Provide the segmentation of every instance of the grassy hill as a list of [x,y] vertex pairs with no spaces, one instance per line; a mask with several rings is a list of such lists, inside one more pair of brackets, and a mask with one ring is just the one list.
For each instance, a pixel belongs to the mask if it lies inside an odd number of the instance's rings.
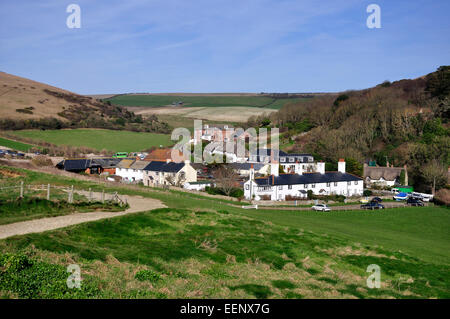
[[170,140],[170,136],[165,134],[150,133],[96,129],[74,129],[72,130],[25,130],[8,132],[19,137],[31,139],[35,141],[43,141],[58,145],[83,146],[99,150],[122,151],[128,152],[145,150],[154,146],[159,147],[160,145],[167,146],[175,143]]
[[94,98],[80,95],[48,85],[2,72],[0,72],[0,130],[15,130],[37,128],[53,129],[86,127],[105,128],[138,131],[168,132],[168,128],[166,123],[160,123],[156,117],[146,120],[123,107],[110,105]]
[[[448,209],[436,207],[387,209],[381,212],[343,211],[330,213],[245,210],[216,199],[175,191],[161,191],[140,187],[108,186],[20,169],[0,167],[0,172],[6,169],[16,171],[18,176],[6,178],[39,184],[48,182],[98,190],[107,187],[109,191],[152,197],[162,200],[168,208],[83,224],[49,232],[20,236],[0,241],[0,265],[5,271],[0,284],[1,294],[8,297],[57,298],[81,297],[86,298],[139,298],[392,298],[446,298],[450,296],[448,275],[450,262],[448,229],[449,221]],[[82,290],[68,290],[65,283],[67,276],[64,270],[69,263],[80,264],[83,278]],[[369,289],[366,284],[367,266],[375,263],[381,267],[381,289]],[[13,260],[24,267],[13,268]]]
[[277,99],[266,96],[255,95],[251,96],[245,95],[238,96],[234,95],[206,95],[208,94],[194,96],[188,95],[152,95],[148,94],[144,95],[132,94],[127,95],[120,95],[110,98],[104,100],[109,101],[113,104],[125,106],[145,106],[150,107],[167,106],[182,101],[184,107],[259,107],[277,109],[288,103],[299,102],[310,98]]
[[26,152],[33,147],[35,146],[28,144],[27,144],[4,138],[0,137],[0,146],[4,146],[12,149],[24,152]]

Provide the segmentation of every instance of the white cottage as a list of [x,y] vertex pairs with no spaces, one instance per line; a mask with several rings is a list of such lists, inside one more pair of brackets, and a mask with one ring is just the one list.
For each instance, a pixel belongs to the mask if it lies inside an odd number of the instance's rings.
[[265,198],[272,200],[285,200],[288,195],[294,198],[306,198],[309,189],[316,195],[328,195],[361,196],[363,193],[363,178],[345,172],[345,162],[342,158],[338,164],[338,172],[325,172],[325,163],[317,163],[317,167],[318,171],[313,173],[289,174],[278,174],[278,163],[271,163],[273,175],[255,179],[253,170],[251,171],[249,180],[244,183],[244,195],[246,199],[250,199],[259,200]]

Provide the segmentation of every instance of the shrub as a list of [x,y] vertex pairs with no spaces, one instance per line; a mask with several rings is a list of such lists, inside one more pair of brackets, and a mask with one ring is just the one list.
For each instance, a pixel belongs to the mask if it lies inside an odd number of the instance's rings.
[[365,197],[369,196],[372,196],[373,192],[370,190],[364,190],[363,192],[363,196],[367,196]]
[[50,158],[44,155],[39,155],[35,157],[34,157],[31,162],[36,166],[40,167],[47,166],[53,166],[53,163]]
[[142,270],[138,272],[137,272],[135,276],[135,280],[136,279],[139,281],[148,281],[153,282],[157,281],[161,279],[161,276],[157,273],[151,270]]

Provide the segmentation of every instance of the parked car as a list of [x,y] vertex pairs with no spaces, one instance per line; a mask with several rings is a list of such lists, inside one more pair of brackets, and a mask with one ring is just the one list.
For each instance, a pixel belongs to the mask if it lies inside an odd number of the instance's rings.
[[412,206],[424,206],[424,204],[422,200],[416,198],[410,197],[409,199],[408,197],[407,204],[408,204]]
[[372,209],[370,210],[379,209],[383,209],[385,208],[384,205],[381,204],[376,202],[369,202],[371,203],[364,204],[359,207],[362,209]]
[[328,212],[332,210],[325,204],[318,204],[313,206],[312,205],[312,209],[316,211]]
[[379,197],[375,197],[373,198],[372,198],[371,202],[381,203],[382,201],[383,200]]
[[405,200],[408,198],[408,194],[403,192],[398,193],[396,196],[393,196],[393,199],[398,201]]

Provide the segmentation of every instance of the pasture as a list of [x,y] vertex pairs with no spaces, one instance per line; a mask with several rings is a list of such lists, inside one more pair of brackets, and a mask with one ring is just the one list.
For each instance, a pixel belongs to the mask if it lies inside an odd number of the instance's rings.
[[137,106],[154,107],[169,106],[173,103],[183,102],[183,107],[253,107],[275,109],[280,109],[284,104],[308,100],[309,98],[275,99],[266,96],[250,95],[245,94],[241,95],[234,94],[226,95],[203,94],[201,95],[162,95],[158,94],[156,95],[147,94],[143,95],[133,94],[121,95],[105,99],[105,101],[109,101],[114,104],[125,106]]
[[[84,288],[79,292],[84,297],[207,298],[450,298],[448,273],[450,269],[449,244],[449,210],[441,207],[387,209],[379,212],[365,212],[361,211],[320,213],[310,211],[244,210],[225,201],[177,191],[164,191],[142,187],[109,186],[19,169],[11,169],[21,174],[15,178],[34,183],[43,183],[50,178],[53,183],[74,184],[78,187],[107,188],[118,192],[158,198],[166,204],[167,208],[83,224],[44,233],[19,236],[0,241],[0,251],[4,254],[25,254],[53,267],[64,267],[68,262],[80,264],[84,278]],[[369,289],[366,284],[367,268],[372,263],[381,267],[382,281],[380,289]],[[41,284],[48,288],[25,292],[37,297],[56,296],[64,285],[54,287],[45,280]],[[20,284],[0,287],[7,296],[21,296]],[[33,270],[24,270],[30,277]],[[71,292],[60,295],[70,298]]]
[[0,146],[2,146],[16,150],[24,152],[27,152],[31,147],[32,149],[33,145],[23,143],[0,137]]
[[174,144],[170,139],[169,135],[153,133],[139,132],[122,131],[99,129],[68,129],[66,130],[31,130],[13,131],[9,133],[22,137],[29,138],[36,141],[43,141],[58,145],[83,146],[100,150],[104,149],[112,151],[123,151],[128,152],[145,150],[154,146],[158,147],[161,145],[166,146]]

